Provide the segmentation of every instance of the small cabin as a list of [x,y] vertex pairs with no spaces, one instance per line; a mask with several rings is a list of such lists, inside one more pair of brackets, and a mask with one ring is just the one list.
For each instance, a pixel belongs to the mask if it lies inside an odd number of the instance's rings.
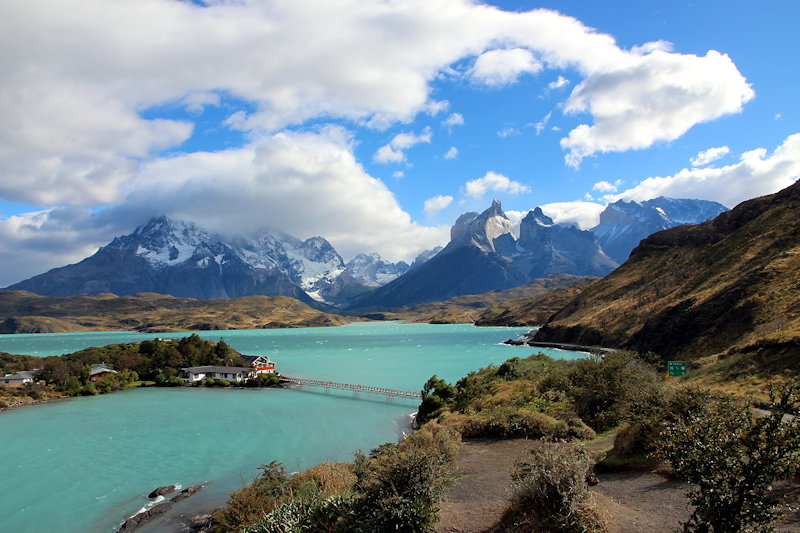
[[224,380],[232,382],[239,382],[246,381],[251,378],[255,377],[255,370],[249,367],[206,366],[182,368],[180,372],[180,377],[187,383],[191,383],[210,378]]
[[10,387],[21,386],[29,383],[33,383],[35,379],[34,371],[21,371],[13,374],[8,374],[0,378],[0,385]]
[[89,378],[91,382],[95,382],[99,380],[104,376],[110,374],[117,374],[118,372],[112,369],[108,368],[104,362],[100,364],[93,364],[91,365]]

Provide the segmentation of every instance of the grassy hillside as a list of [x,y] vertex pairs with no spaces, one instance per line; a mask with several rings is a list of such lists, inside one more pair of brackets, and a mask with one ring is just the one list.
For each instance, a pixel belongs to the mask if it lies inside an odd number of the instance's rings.
[[194,300],[149,293],[120,297],[110,294],[86,295],[63,297],[40,296],[26,291],[0,291],[0,333],[32,333],[110,330],[132,330],[152,332],[320,326],[333,326],[353,321],[353,319],[318,311],[290,297],[251,296],[229,300]]
[[800,362],[800,217],[800,182],[780,192],[748,201],[706,223],[679,227],[657,233],[642,241],[625,264],[582,292],[549,320],[537,333],[536,340],[629,348],[643,353],[653,351],[665,359],[686,359],[695,362],[695,369],[706,368],[708,379],[728,379],[755,386],[776,374],[795,374]]
[[[475,322],[481,325],[541,325],[553,313],[562,307],[577,292],[573,287],[597,279],[590,276],[577,276],[566,274],[556,274],[537,279],[515,288],[461,296],[442,301],[405,307],[384,312],[377,312],[364,315],[370,318],[384,320],[400,320],[419,323],[470,323]],[[516,308],[532,302],[532,298],[534,303],[524,316],[515,317],[513,322],[506,322],[504,313],[509,307]],[[559,290],[568,287],[567,293]]]

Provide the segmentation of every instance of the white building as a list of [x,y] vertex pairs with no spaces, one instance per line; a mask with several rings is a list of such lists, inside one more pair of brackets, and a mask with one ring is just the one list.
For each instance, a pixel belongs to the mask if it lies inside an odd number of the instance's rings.
[[34,373],[31,371],[23,371],[12,374],[8,374],[0,378],[0,385],[5,386],[21,386],[25,384],[34,382]]
[[196,367],[182,368],[180,374],[181,378],[187,383],[191,383],[209,378],[218,379],[234,382],[246,381],[255,376],[255,369],[246,367],[209,366],[200,366]]

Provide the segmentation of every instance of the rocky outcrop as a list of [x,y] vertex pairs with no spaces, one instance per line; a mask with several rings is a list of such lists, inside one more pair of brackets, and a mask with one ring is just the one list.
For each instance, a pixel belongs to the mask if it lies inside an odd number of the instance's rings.
[[[173,498],[135,515],[127,519],[118,530],[120,532],[129,532],[134,531],[148,522],[165,513],[172,508],[174,504],[193,495],[198,491],[203,488],[203,485],[196,485],[183,490],[173,497]],[[163,489],[168,489],[172,487],[178,488],[174,486],[160,487],[152,492],[151,495]]]

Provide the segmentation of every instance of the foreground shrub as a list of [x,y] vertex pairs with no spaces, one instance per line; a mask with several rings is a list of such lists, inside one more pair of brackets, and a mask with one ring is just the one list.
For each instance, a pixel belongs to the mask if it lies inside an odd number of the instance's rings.
[[612,428],[622,422],[631,408],[639,405],[646,404],[648,400],[658,396],[663,390],[663,381],[653,369],[633,353],[625,351],[617,351],[598,356],[594,356],[576,361],[569,377],[571,386],[568,393],[573,397],[577,414],[590,426],[599,432]]
[[[263,473],[253,484],[232,495],[227,508],[216,513],[217,519],[221,522],[218,531],[238,531],[243,528],[246,533],[287,533],[316,531],[366,533],[393,531],[416,533],[431,531],[438,518],[439,503],[454,474],[459,442],[457,433],[430,423],[399,444],[383,444],[369,454],[357,453],[354,465],[343,463],[324,463],[292,478],[287,477],[282,467],[274,463],[262,467]],[[266,505],[259,506],[258,501],[267,501]]]
[[279,504],[289,488],[291,478],[281,464],[274,461],[260,467],[261,473],[255,478],[251,484],[231,494],[225,508],[216,510],[213,514],[217,524],[215,531],[220,532],[237,532],[263,518]]
[[536,441],[528,461],[517,461],[512,476],[512,494],[510,506],[505,515],[504,522],[508,531],[587,532],[602,531],[604,526],[603,520],[594,508],[586,479],[593,467],[594,462],[588,453],[580,447],[563,443],[548,443]]
[[357,488],[362,495],[355,502],[352,517],[343,530],[367,533],[382,531],[396,531],[412,533],[432,531],[438,519],[439,503],[445,491],[454,478],[459,441],[458,435],[439,426],[430,424],[424,428],[415,432],[398,446],[383,446],[373,458],[358,454],[356,460]]
[[786,385],[777,395],[772,390],[766,414],[756,414],[750,405],[729,398],[709,405],[700,411],[666,424],[656,456],[669,462],[676,474],[690,483],[689,500],[695,510],[684,527],[685,532],[699,532],[730,533],[742,531],[772,531],[771,523],[778,517],[777,501],[767,496],[773,481],[794,472],[800,463],[800,382]]

